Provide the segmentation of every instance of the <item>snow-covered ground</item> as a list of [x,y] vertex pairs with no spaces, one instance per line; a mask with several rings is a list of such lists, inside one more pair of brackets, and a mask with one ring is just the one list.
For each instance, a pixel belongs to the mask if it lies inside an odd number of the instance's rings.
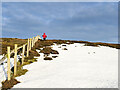
[[[98,47],[86,46],[82,46],[85,44],[79,44],[75,43],[75,44],[68,45],[65,47],[69,50],[61,50],[66,46],[59,45],[58,46],[56,45],[53,46],[53,49],[58,50],[59,54],[57,58],[53,58],[53,60],[49,61],[47,61],[43,60],[43,55],[44,54],[40,53],[41,56],[37,59],[38,61],[33,63],[29,65],[24,66],[24,68],[29,70],[26,74],[19,77],[16,77],[17,80],[21,82],[13,87],[15,88],[118,88],[118,50],[116,49],[102,46]],[[60,47],[61,46],[61,48],[57,48]],[[51,55],[49,56],[54,56],[52,55]]]
[[[2,87],[2,86],[1,82],[6,80],[7,78],[7,58],[6,58],[3,63],[4,64],[0,65],[0,87]],[[10,61],[10,67],[11,69],[14,65],[14,58],[11,58]],[[0,59],[3,59],[1,58],[5,56],[4,55],[0,55]],[[18,57],[22,57],[19,55],[18,54],[17,60],[18,62]]]

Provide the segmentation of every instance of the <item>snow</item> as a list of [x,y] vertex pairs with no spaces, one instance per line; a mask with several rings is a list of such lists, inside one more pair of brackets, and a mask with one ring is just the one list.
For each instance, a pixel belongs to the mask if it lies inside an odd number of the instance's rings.
[[[53,60],[49,61],[47,61],[43,60],[44,55],[41,53],[40,54],[41,56],[36,58],[38,61],[31,64],[23,67],[24,68],[29,70],[26,74],[19,77],[16,77],[17,80],[21,82],[13,87],[15,88],[59,88],[118,88],[118,50],[113,48],[103,46],[97,47],[88,46],[84,46],[84,44],[74,43],[76,44],[72,44],[65,46],[59,45],[53,45],[52,47],[59,52],[59,54],[57,58],[53,58]],[[62,50],[63,48],[67,48],[69,50]],[[53,56],[52,54],[49,56]],[[61,46],[61,48],[57,48],[60,47]],[[37,50],[38,52],[40,51],[38,50]]]
[[0,55],[0,59],[4,58],[3,57],[3,55]]
[[[7,79],[7,58],[6,58],[3,63],[3,65],[0,65],[0,82],[4,81]],[[14,65],[14,58],[10,58],[10,67],[11,69]],[[0,58],[4,57],[4,55],[0,55]],[[22,57],[19,55],[17,56],[17,60],[18,62],[18,57]],[[0,87],[2,87],[2,84],[0,83]]]

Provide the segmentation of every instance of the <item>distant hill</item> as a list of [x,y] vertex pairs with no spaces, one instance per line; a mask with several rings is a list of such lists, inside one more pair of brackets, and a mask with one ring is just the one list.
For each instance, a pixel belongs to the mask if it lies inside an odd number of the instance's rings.
[[[97,45],[112,47],[113,48],[120,49],[120,44],[105,43],[99,42],[94,42],[82,41],[68,40],[47,40],[44,42],[50,43],[54,43],[59,44],[68,43],[69,41],[70,44],[75,43],[85,43],[85,46],[99,46]],[[27,39],[23,39],[13,38],[0,38],[0,46],[2,47],[2,51],[0,51],[0,55],[8,53],[7,52],[7,46],[10,46],[12,51],[14,48],[14,44],[18,44],[18,46],[20,46],[26,43],[27,43]]]

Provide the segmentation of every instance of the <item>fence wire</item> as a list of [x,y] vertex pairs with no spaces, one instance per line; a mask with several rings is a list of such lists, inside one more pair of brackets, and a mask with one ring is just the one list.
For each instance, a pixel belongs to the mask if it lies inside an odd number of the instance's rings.
[[[5,56],[4,54],[0,60],[0,90],[2,86],[1,82],[7,80],[7,70],[8,72],[7,67],[7,53]],[[13,66],[14,68],[14,58],[10,58],[10,66],[11,70]],[[37,40],[35,39],[34,43],[35,42],[38,40],[39,39],[41,39],[39,35],[35,37],[36,39],[37,37]],[[21,58],[21,54],[19,55],[17,55],[17,61]],[[14,53],[14,51],[13,49],[10,53],[10,54]],[[23,47],[23,45],[17,48],[18,49],[19,49]],[[27,44],[28,43],[24,44],[26,47]]]
[[[3,80],[4,82],[7,78],[7,58],[0,66],[0,84]],[[11,70],[13,66],[14,68],[14,58],[10,58],[10,66]],[[18,62],[18,58],[20,57],[18,54],[17,59]],[[0,87],[1,87],[1,86],[0,85]]]

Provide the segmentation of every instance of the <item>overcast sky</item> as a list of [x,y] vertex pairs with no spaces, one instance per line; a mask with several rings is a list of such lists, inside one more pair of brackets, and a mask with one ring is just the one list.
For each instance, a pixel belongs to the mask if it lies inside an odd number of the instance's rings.
[[80,40],[93,41],[112,42],[117,42],[118,36],[118,3],[116,2],[74,2],[76,3],[70,2],[59,2],[61,3],[55,2],[44,2],[46,3],[40,2],[26,2],[21,3],[19,2],[15,3],[15,2],[8,3],[6,2],[2,3],[2,37],[6,37],[25,38],[29,38],[34,36],[39,35],[41,36],[44,32],[48,35],[48,39],[61,39]]

